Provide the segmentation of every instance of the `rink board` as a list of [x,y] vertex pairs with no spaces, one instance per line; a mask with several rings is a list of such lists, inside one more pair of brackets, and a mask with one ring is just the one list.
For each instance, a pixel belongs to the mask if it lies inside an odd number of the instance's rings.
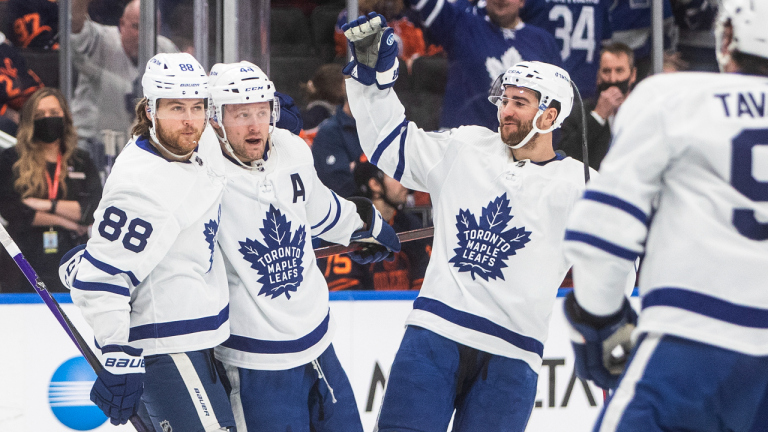
[[[35,294],[1,294],[0,299],[0,390],[0,430],[4,432],[22,432],[88,430],[134,430],[129,425],[116,429],[108,423],[101,424],[103,417],[87,399],[90,384],[82,378],[83,364],[77,359],[79,353],[48,310]],[[331,294],[331,310],[337,325],[334,347],[352,383],[365,431],[372,431],[391,364],[404,332],[404,322],[412,307],[416,292],[340,292]],[[536,404],[527,430],[532,432],[562,430],[573,432],[588,432],[602,405],[603,395],[600,389],[573,378],[573,358],[562,308],[562,297],[558,297],[553,311],[549,337],[544,350],[544,366],[540,369]],[[92,333],[67,295],[55,295],[86,340],[92,341]]]

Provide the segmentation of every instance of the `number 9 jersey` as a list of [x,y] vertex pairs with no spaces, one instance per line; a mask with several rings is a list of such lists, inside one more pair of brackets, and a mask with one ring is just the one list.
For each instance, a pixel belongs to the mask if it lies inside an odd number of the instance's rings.
[[129,143],[118,158],[106,183],[102,199],[94,215],[93,232],[71,283],[72,301],[79,306],[99,345],[127,345],[143,349],[144,356],[208,349],[226,340],[229,334],[228,290],[223,260],[216,242],[220,219],[220,204],[225,184],[222,155],[212,129],[206,128],[198,147],[187,162],[169,161],[162,157],[146,138],[139,138]]
[[614,142],[600,169],[601,176],[593,180],[572,214],[566,235],[566,253],[573,261],[577,300],[587,311],[603,316],[619,309],[623,297],[622,282],[638,256],[644,256],[639,280],[642,308],[638,330],[673,335],[751,355],[768,355],[768,154],[768,78],[736,74],[678,73],[651,77],[641,83],[622,106],[616,118]]

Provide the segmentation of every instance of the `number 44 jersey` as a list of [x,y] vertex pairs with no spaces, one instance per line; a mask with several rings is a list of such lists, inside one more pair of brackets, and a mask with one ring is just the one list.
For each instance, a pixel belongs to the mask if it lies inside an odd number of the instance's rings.
[[96,342],[101,346],[113,344],[142,348],[144,355],[175,353],[211,348],[225,340],[229,333],[229,312],[226,277],[221,253],[216,244],[220,218],[220,204],[225,185],[224,160],[212,129],[208,128],[203,134],[198,147],[189,160],[184,162],[170,161],[161,156],[145,137],[134,140],[121,152],[105,185],[103,196],[94,215],[93,235],[71,281],[73,299],[94,331]]
[[681,73],[651,77],[639,85],[621,108],[616,119],[614,143],[601,167],[601,176],[591,182],[583,200],[578,203],[569,222],[566,246],[568,255],[573,261],[577,300],[589,312],[604,315],[619,309],[623,295],[618,287],[637,256],[644,255],[639,282],[643,302],[638,331],[670,334],[753,355],[768,355],[768,151],[768,78],[735,74]]

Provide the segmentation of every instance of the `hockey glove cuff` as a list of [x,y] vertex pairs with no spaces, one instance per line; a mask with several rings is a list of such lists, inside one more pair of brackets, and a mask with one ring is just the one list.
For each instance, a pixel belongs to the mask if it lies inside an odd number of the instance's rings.
[[369,85],[376,83],[377,87],[382,90],[393,86],[398,76],[399,64],[397,57],[399,49],[393,29],[387,26],[386,20],[382,15],[372,12],[366,16],[362,16],[355,20],[342,26],[342,30],[347,38],[354,59],[342,69],[345,75],[349,75],[362,84]]
[[143,390],[144,368],[144,359],[142,355],[143,350],[130,347],[131,346],[107,345],[102,348],[102,356],[101,361],[104,368],[98,372],[98,377],[91,390],[90,399],[109,417],[112,424],[116,425],[125,424],[137,412]]
[[606,317],[595,316],[586,311],[577,303],[574,293],[570,292],[566,297],[564,304],[565,313],[571,329],[571,340],[575,355],[575,363],[576,373],[579,378],[590,380],[603,389],[612,389],[616,387],[619,379],[629,359],[633,347],[631,339],[631,335],[637,324],[637,315],[626,298],[620,310],[614,314]]
[[357,212],[365,224],[364,228],[354,232],[350,238],[351,241],[365,243],[366,245],[360,250],[349,254],[351,259],[360,264],[366,264],[381,261],[385,259],[394,259],[394,254],[400,251],[401,247],[399,239],[393,228],[384,220],[379,212],[375,208],[370,200],[360,197],[348,198],[352,202],[357,206]]
[[62,283],[67,289],[72,289],[72,284],[74,281],[82,258],[85,252],[86,245],[84,244],[75,247],[65,254],[60,261],[59,272],[59,276]]
[[278,98],[280,106],[280,114],[279,119],[276,125],[277,128],[288,130],[295,135],[299,135],[303,127],[303,121],[300,112],[293,99],[285,93],[275,92],[275,96]]

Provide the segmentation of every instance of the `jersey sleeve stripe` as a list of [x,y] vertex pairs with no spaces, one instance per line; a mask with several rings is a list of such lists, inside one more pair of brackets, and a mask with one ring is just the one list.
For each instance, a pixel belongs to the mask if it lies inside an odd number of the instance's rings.
[[565,236],[565,241],[575,241],[585,243],[613,255],[627,260],[634,261],[641,254],[630,250],[590,234],[571,230],[567,230]]
[[124,296],[130,296],[130,292],[128,288],[112,284],[103,283],[97,282],[85,282],[75,279],[72,284],[73,288],[81,290],[90,291],[101,291],[108,292]]
[[430,0],[419,0],[419,2],[414,6],[412,7],[417,11],[421,11]]
[[543,355],[543,344],[539,341],[531,337],[525,336],[500,326],[485,318],[451,308],[451,307],[439,301],[430,298],[422,297],[418,297],[414,303],[413,308],[432,313],[444,319],[457,325],[499,338],[523,350],[538,354],[541,358]]
[[281,354],[302,352],[316,345],[327,333],[329,324],[330,314],[328,314],[322,322],[316,328],[306,335],[298,339],[294,340],[281,341],[256,339],[235,335],[231,335],[226,341],[222,343],[222,346],[232,349],[245,352],[261,354]]
[[335,192],[331,191],[333,197],[334,197],[336,208],[336,214],[333,221],[329,225],[324,228],[322,232],[312,237],[318,237],[325,233],[331,229],[336,225],[340,218],[341,214],[341,205],[339,201],[338,197]]
[[424,22],[424,26],[428,28],[429,28],[434,21],[442,10],[444,6],[445,1],[443,0],[437,0],[436,6],[434,8],[430,14]]
[[401,133],[403,126],[407,126],[408,120],[404,119],[401,123],[396,126],[388,136],[377,145],[375,150],[371,158],[371,164],[378,165],[379,160],[383,153],[400,133]]
[[400,183],[404,171],[405,165],[405,146],[408,128],[407,126],[408,122],[406,119],[405,123],[405,127],[401,135],[399,150],[399,158],[393,178]]
[[108,264],[98,260],[91,255],[86,248],[83,257],[89,261],[92,265],[103,272],[114,276],[122,273],[127,275],[134,286],[138,286],[140,282],[136,276],[130,271],[121,270]]
[[739,305],[707,295],[680,288],[665,287],[654,289],[643,296],[642,309],[657,306],[663,306],[679,308],[715,319],[737,325],[751,328],[768,329],[768,310],[754,307]]
[[218,329],[229,320],[229,305],[228,305],[216,315],[201,318],[168,322],[147,324],[134,327],[131,328],[129,334],[129,342],[146,339],[154,339],[184,335],[208,331],[213,331]]
[[648,216],[641,209],[634,205],[615,196],[596,191],[586,191],[583,198],[589,200],[601,203],[624,211],[637,219],[646,226],[648,223]]
[[329,203],[329,208],[327,213],[323,219],[317,224],[311,227],[311,230],[313,230],[323,225],[328,219],[332,211],[333,205],[332,203]]

